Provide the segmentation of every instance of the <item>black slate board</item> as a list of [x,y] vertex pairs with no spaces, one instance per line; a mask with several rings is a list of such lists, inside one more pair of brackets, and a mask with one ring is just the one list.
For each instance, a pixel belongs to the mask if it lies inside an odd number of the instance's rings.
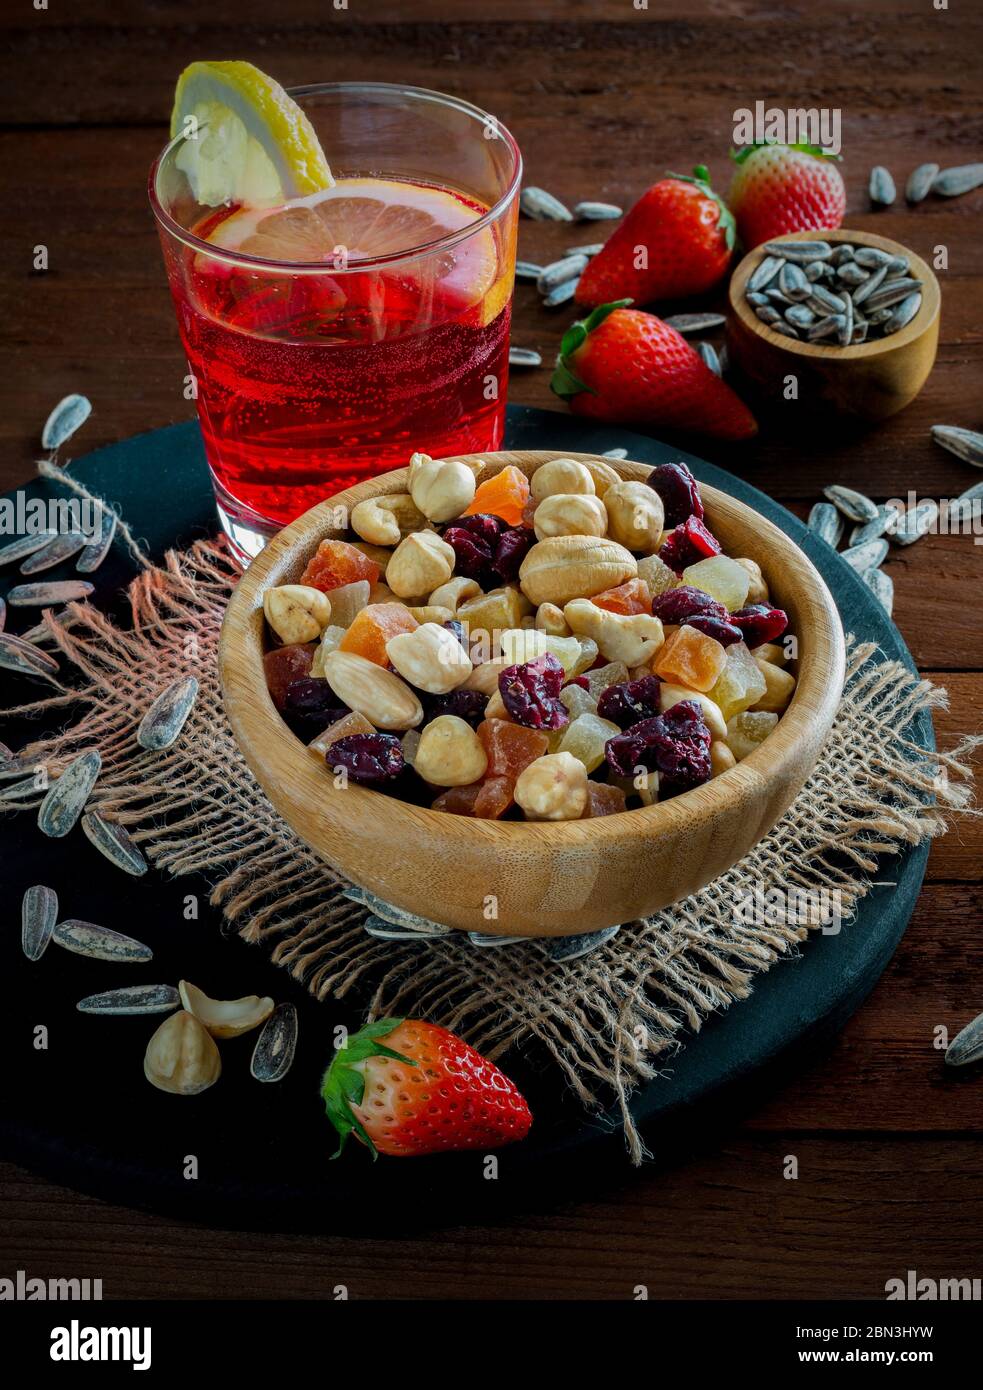
[[[39,836],[30,813],[6,817],[0,878],[7,928],[0,936],[0,959],[9,994],[3,1020],[7,1082],[0,1132],[4,1154],[69,1186],[117,1201],[215,1225],[375,1233],[505,1217],[516,1210],[597,1196],[599,1185],[631,1178],[615,1115],[587,1118],[551,1063],[534,1047],[509,1054],[505,1064],[530,1100],[536,1119],[529,1141],[500,1152],[498,1180],[485,1179],[481,1154],[373,1163],[359,1150],[331,1164],[332,1134],[322,1111],[317,1088],[335,1024],[358,1026],[364,1000],[317,1004],[260,950],[222,936],[219,914],[207,904],[208,884],[194,877],[168,882],[155,872],[136,882],[112,871],[77,830],[59,847]],[[631,1105],[649,1144],[664,1161],[722,1125],[757,1092],[785,1079],[837,1030],[874,986],[905,929],[922,882],[928,845],[886,862],[881,877],[892,882],[871,892],[839,936],[815,936],[800,953],[757,979],[751,998],[709,1021]],[[297,1064],[281,1085],[261,1087],[248,1076],[251,1037],[223,1044],[223,1079],[200,1098],[183,1100],[152,1090],[142,1077],[142,1051],[159,1019],[99,1019],[78,1015],[73,1004],[86,993],[136,981],[175,981],[184,974],[213,994],[268,993],[299,1005],[301,1038]],[[77,460],[71,472],[114,501],[152,555],[213,531],[212,501],[197,425],[184,424],[137,437]],[[804,547],[831,587],[846,628],[914,668],[899,633],[852,570],[788,512],[736,477],[647,437],[578,421],[566,415],[510,406],[507,446],[599,451],[621,446],[639,462],[686,457],[698,477],[754,506]],[[48,881],[60,894],[61,912],[132,932],[154,947],[155,961],[128,969],[89,961],[53,948],[34,966],[19,952],[19,903],[26,886]],[[97,601],[116,609],[132,564],[118,545],[97,576]],[[0,672],[4,703],[27,697],[24,685]],[[934,746],[930,717],[923,715],[913,733],[926,748]],[[48,1049],[35,1049],[34,1029],[48,1029]],[[185,920],[188,894],[196,897],[199,920]],[[26,735],[14,729],[0,734],[16,748]],[[197,1158],[197,1177],[185,1177],[187,1156]],[[44,495],[49,485],[35,482],[27,494]],[[17,580],[2,571],[0,594]],[[13,616],[14,631],[35,620]]]

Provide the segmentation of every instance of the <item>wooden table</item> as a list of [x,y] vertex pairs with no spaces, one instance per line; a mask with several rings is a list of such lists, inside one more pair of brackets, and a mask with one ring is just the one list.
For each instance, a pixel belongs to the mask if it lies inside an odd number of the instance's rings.
[[[334,78],[405,81],[462,95],[500,116],[518,136],[532,181],[571,201],[585,197],[628,204],[667,168],[685,171],[702,159],[725,189],[733,111],[758,99],[785,107],[836,103],[842,111],[848,225],[879,230],[930,258],[940,244],[948,251],[938,363],[920,399],[880,428],[819,436],[789,421],[740,451],[694,440],[691,446],[804,513],[827,482],[847,481],[880,500],[895,496],[954,497],[981,476],[930,442],[933,422],[982,427],[983,192],[871,214],[865,190],[870,166],[886,163],[900,185],[922,159],[952,165],[980,159],[983,16],[967,7],[829,1],[792,7],[704,0],[637,11],[628,0],[483,0],[351,0],[347,12],[313,0],[280,0],[274,11],[257,0],[217,1],[193,15],[180,0],[77,0],[73,7],[7,9],[1,36],[12,56],[2,97],[7,191],[0,218],[9,253],[0,381],[0,486],[10,488],[30,476],[42,420],[62,394],[81,390],[95,403],[80,451],[188,417],[183,363],[145,192],[146,171],[163,140],[175,76],[201,55],[249,58],[287,84]],[[912,1267],[935,1276],[978,1275],[983,1184],[983,1077],[946,1075],[932,1037],[940,1025],[954,1031],[983,1007],[983,829],[966,817],[932,850],[927,883],[906,938],[886,975],[832,1048],[746,1113],[734,1117],[667,1172],[651,1166],[564,1208],[496,1227],[440,1230],[416,1240],[375,1241],[218,1233],[99,1204],[4,1164],[1,1270],[104,1277],[107,1297],[326,1297],[342,1281],[355,1297],[626,1298],[642,1282],[654,1297],[882,1298],[885,1280]],[[920,668],[951,695],[936,724],[942,743],[980,727],[983,710],[981,554],[969,537],[930,537],[890,557],[898,622]],[[571,314],[545,311],[526,285],[517,291],[514,341],[552,355]],[[523,221],[519,254],[543,262],[572,241],[569,228]],[[553,408],[547,371],[514,373],[511,400]],[[33,247],[48,246],[49,271],[32,271]],[[799,1157],[799,1181],[782,1178],[785,1155]]]

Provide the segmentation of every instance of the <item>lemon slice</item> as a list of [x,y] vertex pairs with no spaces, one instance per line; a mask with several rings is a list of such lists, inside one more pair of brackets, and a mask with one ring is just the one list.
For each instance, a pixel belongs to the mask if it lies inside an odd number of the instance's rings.
[[179,76],[171,120],[171,137],[186,135],[175,164],[186,174],[196,200],[207,207],[230,203],[269,204],[331,188],[334,180],[310,120],[280,85],[247,61],[194,62]]

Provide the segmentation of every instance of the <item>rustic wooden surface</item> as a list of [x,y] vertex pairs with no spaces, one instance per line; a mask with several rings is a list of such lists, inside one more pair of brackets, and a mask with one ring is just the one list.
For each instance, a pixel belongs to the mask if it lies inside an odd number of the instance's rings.
[[[666,168],[684,170],[703,158],[723,186],[734,109],[753,104],[841,107],[849,226],[882,232],[930,258],[939,244],[948,248],[938,363],[919,400],[882,426],[820,435],[781,418],[743,449],[690,441],[695,451],[747,477],[803,514],[826,482],[847,481],[875,496],[955,496],[981,475],[930,443],[934,422],[982,427],[983,193],[871,213],[864,189],[871,164],[886,163],[900,187],[915,162],[958,164],[983,158],[983,13],[964,5],[938,11],[919,0],[775,5],[731,0],[633,8],[627,0],[456,0],[351,0],[346,12],[309,0],[281,0],[274,10],[250,0],[190,12],[182,0],[77,0],[71,9],[6,8],[0,31],[10,57],[0,107],[8,195],[0,212],[8,265],[0,358],[0,487],[9,488],[30,476],[41,422],[62,393],[85,391],[96,407],[79,445],[87,449],[187,417],[182,361],[145,191],[146,171],[163,138],[174,78],[187,61],[207,55],[250,58],[288,84],[330,78],[402,80],[459,94],[498,114],[515,132],[527,160],[527,178],[571,201],[587,196],[628,204]],[[946,1076],[932,1041],[937,1025],[955,1029],[983,1007],[983,827],[967,818],[932,850],[927,884],[907,936],[883,979],[833,1047],[712,1132],[686,1160],[583,1192],[583,1201],[497,1226],[439,1230],[410,1242],[214,1233],[84,1199],[7,1164],[0,1166],[4,1212],[0,1271],[104,1277],[107,1296],[325,1297],[341,1281],[358,1297],[626,1298],[642,1282],[654,1297],[883,1297],[884,1280],[909,1268],[955,1276],[980,1274],[983,1078]],[[951,707],[936,720],[942,741],[983,725],[981,554],[968,537],[931,537],[891,557],[898,622],[921,669],[950,690]],[[514,341],[552,354],[570,314],[544,311],[527,285],[517,291]],[[542,261],[594,231],[523,222],[519,254]],[[511,400],[553,408],[546,372],[514,374]],[[50,271],[31,272],[33,247],[49,246]],[[800,1180],[782,1179],[785,1155],[798,1155]]]

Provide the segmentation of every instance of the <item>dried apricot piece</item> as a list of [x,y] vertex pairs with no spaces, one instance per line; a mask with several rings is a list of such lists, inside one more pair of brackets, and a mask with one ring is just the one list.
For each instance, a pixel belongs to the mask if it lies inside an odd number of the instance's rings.
[[502,719],[492,718],[482,722],[477,731],[488,758],[487,777],[504,777],[514,782],[522,771],[535,759],[546,754],[548,745],[546,735],[541,731],[521,726]]
[[508,778],[500,776],[486,777],[482,781],[464,786],[450,788],[440,794],[431,805],[433,809],[460,815],[493,819],[499,818],[512,804],[512,784]]
[[358,581],[367,580],[370,585],[376,583],[380,574],[380,566],[353,545],[340,540],[328,539],[321,542],[317,550],[308,563],[299,582],[325,592]]
[[626,615],[632,615],[652,612],[652,595],[648,585],[643,579],[634,578],[622,584],[593,596],[591,600],[595,605],[609,611]]
[[390,638],[400,633],[412,632],[419,624],[404,604],[394,602],[390,603],[369,604],[356,615],[339,645],[340,650],[356,653],[381,666],[388,667],[386,644]]
[[510,526],[518,526],[523,523],[525,507],[530,497],[530,484],[524,473],[515,466],[509,465],[477,487],[473,500],[464,511],[465,516],[482,513],[489,513],[502,519]]
[[588,802],[582,818],[593,818],[621,812],[626,809],[626,793],[621,787],[589,780],[588,785]]
[[309,677],[316,647],[315,643],[285,645],[267,652],[263,657],[264,670],[268,689],[276,709],[282,713],[285,707],[287,687],[292,683]]

